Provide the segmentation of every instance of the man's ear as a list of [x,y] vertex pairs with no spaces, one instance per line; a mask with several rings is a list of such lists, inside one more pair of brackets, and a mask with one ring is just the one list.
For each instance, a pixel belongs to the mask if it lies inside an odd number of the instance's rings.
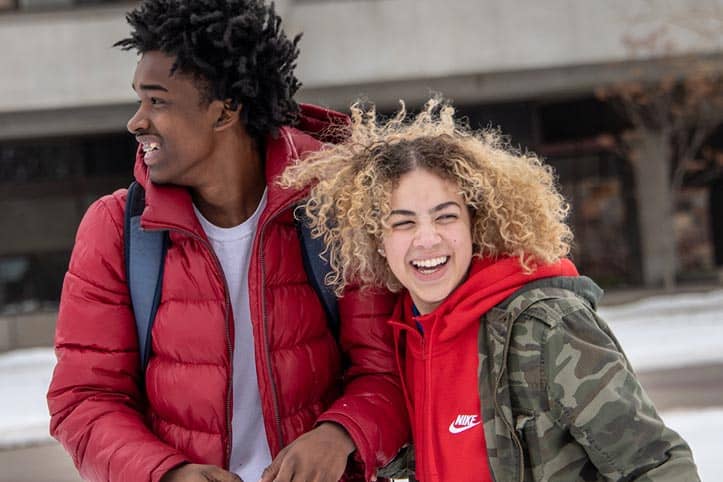
[[221,105],[214,127],[216,131],[224,130],[233,125],[239,122],[240,112],[242,107],[239,103],[235,109],[232,108],[232,103],[229,99],[223,102],[217,100]]

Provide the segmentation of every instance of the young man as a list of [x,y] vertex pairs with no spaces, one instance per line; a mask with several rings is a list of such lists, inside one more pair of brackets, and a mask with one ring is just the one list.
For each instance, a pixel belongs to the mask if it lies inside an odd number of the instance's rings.
[[304,152],[321,148],[319,133],[331,123],[345,121],[342,115],[309,106],[298,107],[292,98],[299,85],[293,73],[299,39],[288,40],[280,29],[280,19],[260,0],[146,0],[127,16],[133,34],[117,45],[141,53],[132,83],[140,103],[127,128],[139,141],[134,177],[145,189],[144,230],[169,230],[161,300],[153,328],[152,355],[143,374],[125,272],[123,227],[126,192],[124,188],[93,203],[81,223],[63,289],[56,335],[57,364],[48,394],[52,435],[64,444],[85,480],[174,482],[259,480],[327,481],[370,479],[379,466],[391,460],[409,433],[386,320],[392,304],[389,294],[351,289],[339,300],[342,319],[340,343],[349,366],[342,374],[342,355],[304,270],[292,209],[306,193],[280,189],[273,181],[285,166]]

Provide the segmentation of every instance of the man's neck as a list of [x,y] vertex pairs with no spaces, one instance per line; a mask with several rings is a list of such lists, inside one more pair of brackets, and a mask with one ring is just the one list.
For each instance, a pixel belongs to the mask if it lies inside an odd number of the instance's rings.
[[215,163],[216,168],[211,177],[210,181],[191,190],[194,204],[208,221],[219,227],[231,227],[239,225],[253,215],[263,195],[266,185],[262,156],[257,143],[248,137],[239,142],[233,142],[219,153],[219,162]]

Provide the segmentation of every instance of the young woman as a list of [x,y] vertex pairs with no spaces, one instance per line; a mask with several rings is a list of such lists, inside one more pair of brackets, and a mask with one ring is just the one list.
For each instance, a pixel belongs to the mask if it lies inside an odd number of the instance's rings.
[[293,165],[280,180],[286,187],[313,184],[305,209],[316,235],[323,237],[332,269],[327,281],[339,292],[351,281],[386,287],[402,292],[391,323],[413,431],[417,478],[422,481],[596,481],[600,480],[679,481],[699,480],[690,449],[678,435],[664,425],[636,377],[617,340],[594,310],[602,291],[566,258],[573,235],[564,221],[569,208],[556,188],[553,172],[532,154],[518,154],[505,146],[495,132],[473,132],[454,122],[452,108],[432,99],[421,113],[409,121],[403,107],[399,114],[385,125],[377,122],[375,112],[353,106],[349,140]]

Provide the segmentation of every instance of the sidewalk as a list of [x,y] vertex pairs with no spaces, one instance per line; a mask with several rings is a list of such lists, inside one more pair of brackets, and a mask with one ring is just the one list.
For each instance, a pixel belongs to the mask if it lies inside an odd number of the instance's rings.
[[0,482],[82,482],[70,458],[59,444],[54,442],[48,442],[44,444],[10,450],[0,450]]
[[638,301],[649,297],[666,296],[673,296],[681,294],[706,293],[715,290],[723,289],[723,282],[718,282],[712,280],[705,282],[691,282],[679,283],[671,292],[662,288],[648,288],[636,287],[616,288],[606,289],[603,297],[601,301],[601,306],[613,306]]

